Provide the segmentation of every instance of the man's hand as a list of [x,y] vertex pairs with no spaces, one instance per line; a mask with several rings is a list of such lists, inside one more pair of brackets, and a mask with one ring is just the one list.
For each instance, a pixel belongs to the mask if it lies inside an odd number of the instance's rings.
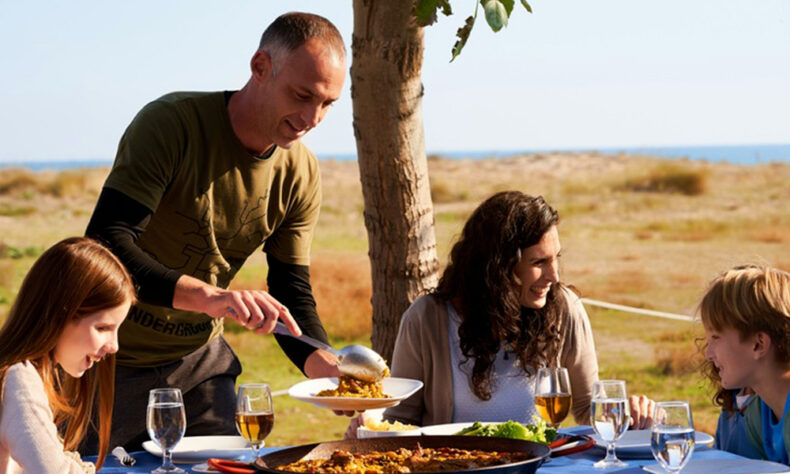
[[348,427],[344,434],[344,440],[352,440],[357,439],[357,428],[364,425],[363,415],[361,412],[359,415],[351,419]]
[[[315,351],[305,360],[304,371],[307,376],[311,378],[336,377],[340,376],[335,355],[329,352],[320,349]],[[336,415],[354,416],[355,411],[349,411],[333,410]]]
[[644,395],[637,396],[630,396],[629,399],[631,418],[631,424],[630,429],[638,430],[649,429],[653,423],[653,414],[655,406],[655,402]]
[[202,312],[214,318],[229,317],[233,319],[243,326],[260,334],[267,334],[272,332],[278,319],[283,321],[293,335],[298,336],[302,334],[298,325],[286,307],[266,292],[261,290],[227,290],[215,287],[193,277],[183,275],[177,282],[173,300],[173,307],[177,309]]
[[304,369],[305,374],[310,378],[339,377],[340,373],[337,366],[337,361],[335,355],[329,352],[318,349],[309,355],[305,362]]

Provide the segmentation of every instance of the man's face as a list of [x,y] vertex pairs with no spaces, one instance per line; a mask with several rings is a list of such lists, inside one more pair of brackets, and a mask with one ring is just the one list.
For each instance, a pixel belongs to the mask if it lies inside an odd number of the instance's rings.
[[[330,107],[340,96],[346,74],[345,57],[339,57],[317,40],[310,40],[294,51],[274,58],[268,73],[259,78],[260,92],[256,106],[256,115],[257,129],[267,143],[273,143],[286,149],[321,122]],[[267,53],[258,52],[253,60],[253,67],[258,56]]]

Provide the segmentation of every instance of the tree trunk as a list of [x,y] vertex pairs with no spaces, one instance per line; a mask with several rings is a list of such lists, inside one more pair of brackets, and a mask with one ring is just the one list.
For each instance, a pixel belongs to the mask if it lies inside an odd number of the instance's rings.
[[412,2],[378,0],[354,0],[354,30],[352,40],[351,94],[353,105],[353,122],[364,201],[364,216],[368,235],[372,277],[373,330],[371,340],[374,349],[390,362],[401,316],[415,298],[437,284],[438,266],[422,116],[422,94],[421,71],[423,55],[423,29],[416,25],[412,12]]

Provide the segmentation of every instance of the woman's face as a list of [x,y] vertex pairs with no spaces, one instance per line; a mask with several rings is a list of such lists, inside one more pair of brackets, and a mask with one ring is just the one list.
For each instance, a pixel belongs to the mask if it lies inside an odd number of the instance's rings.
[[515,268],[516,276],[521,281],[520,294],[520,302],[522,306],[537,309],[545,306],[547,295],[552,284],[559,282],[558,268],[561,248],[558,233],[556,226],[552,226],[542,237],[538,243],[522,250],[522,256]]
[[57,342],[54,353],[55,360],[67,373],[76,378],[80,377],[98,361],[106,355],[114,353],[118,350],[117,334],[119,327],[128,313],[130,306],[130,302],[126,302],[118,306],[89,314],[82,318],[67,323]]

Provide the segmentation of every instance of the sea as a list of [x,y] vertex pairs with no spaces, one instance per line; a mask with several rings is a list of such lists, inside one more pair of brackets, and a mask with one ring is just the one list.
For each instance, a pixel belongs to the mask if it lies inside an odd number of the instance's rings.
[[[776,162],[790,163],[790,144],[763,144],[759,145],[721,145],[699,146],[647,147],[615,147],[566,149],[562,148],[548,149],[467,151],[439,151],[429,152],[428,156],[437,156],[449,159],[478,159],[499,158],[527,154],[572,153],[595,152],[604,154],[653,156],[670,160],[684,159],[717,162],[726,162],[743,165],[752,165]],[[97,167],[109,167],[112,163],[112,159],[100,159],[35,161],[10,161],[0,162],[0,168],[26,168],[33,171],[52,170],[62,170]],[[319,160],[356,161],[356,154],[319,154]]]

